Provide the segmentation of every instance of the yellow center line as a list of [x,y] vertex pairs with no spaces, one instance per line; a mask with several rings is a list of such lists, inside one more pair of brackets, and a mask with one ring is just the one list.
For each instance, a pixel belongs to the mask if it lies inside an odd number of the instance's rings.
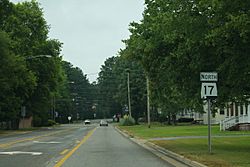
[[28,138],[23,139],[10,142],[2,144],[0,144],[0,148],[6,148],[12,145],[23,142],[30,141],[37,139],[39,139],[43,137],[46,137],[54,135],[60,133],[67,131],[73,130],[71,129],[67,129],[65,130],[64,130],[57,132],[47,134],[34,137]]
[[66,149],[59,154],[63,155],[68,152],[68,149]]
[[54,167],[61,167],[67,159],[71,156],[72,156],[73,153],[84,143],[90,138],[96,129],[95,127],[94,129],[88,132],[86,136],[82,139],[80,143],[77,145],[68,153],[58,162],[56,163]]

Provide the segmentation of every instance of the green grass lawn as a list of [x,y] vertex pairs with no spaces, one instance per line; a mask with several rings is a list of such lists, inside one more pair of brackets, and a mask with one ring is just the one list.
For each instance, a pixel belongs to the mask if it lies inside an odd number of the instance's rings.
[[[223,138],[212,138],[212,154],[208,153],[207,139],[185,139],[171,140],[157,141],[153,141],[154,143],[163,147],[167,149],[182,155],[190,159],[195,160],[211,167],[245,167],[250,166],[250,136],[231,137]],[[163,137],[189,136],[207,136],[207,125],[194,125],[172,126],[164,126],[157,124],[148,129],[147,125],[127,126],[121,126],[119,127],[127,131],[130,135],[146,139],[152,138]],[[217,126],[212,126],[212,135],[224,136],[231,135],[242,135],[246,134],[250,135],[250,131],[219,131],[219,126],[215,125]]]
[[[152,125],[151,128],[148,128],[147,125],[127,126],[119,126],[123,129],[127,131],[132,135],[134,135],[138,137],[148,139],[148,138],[165,137],[187,136],[206,136],[207,134],[207,129],[208,129],[207,125],[192,125],[172,126],[165,126],[158,124],[154,125]],[[212,126],[212,135],[239,135],[249,134],[250,136],[250,131],[220,131],[219,129],[219,125],[214,125],[216,126]]]
[[212,139],[212,154],[208,153],[207,139],[184,139],[164,141],[154,141],[154,143],[174,152],[175,152],[188,158],[202,163],[210,167],[232,167],[230,166],[245,167],[250,166],[250,137],[246,136],[247,137],[231,138],[216,138]]

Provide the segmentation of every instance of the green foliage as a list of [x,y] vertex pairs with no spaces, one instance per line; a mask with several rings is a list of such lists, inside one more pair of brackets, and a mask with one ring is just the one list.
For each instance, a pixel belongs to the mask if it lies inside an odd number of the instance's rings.
[[98,80],[98,86],[97,84],[98,90],[98,103],[97,110],[98,116],[105,117],[111,117],[121,110],[121,104],[119,104],[115,99],[114,101],[114,97],[118,91],[118,85],[119,85],[121,81],[117,77],[117,71],[115,71],[115,65],[118,61],[119,57],[112,57],[107,59],[104,63],[101,68],[101,72],[99,73]]
[[106,117],[111,117],[116,114],[125,114],[125,106],[128,106],[128,73],[129,71],[130,80],[131,107],[132,115],[135,119],[137,121],[139,117],[143,115],[146,110],[146,81],[144,73],[142,68],[138,62],[128,60],[125,56],[123,52],[119,52],[120,56],[108,58],[105,62],[101,69],[98,79],[98,87],[100,95],[99,100],[98,110],[101,110]]
[[93,114],[94,114],[92,107],[94,104],[93,90],[92,87],[93,87],[89,82],[86,75],[84,74],[83,73],[81,69],[77,67],[74,67],[71,63],[64,61],[63,62],[63,68],[65,72],[65,74],[67,78],[66,82],[64,86],[64,92],[61,96],[57,98],[57,109],[59,106],[60,110],[60,114],[59,117],[63,120],[58,120],[63,122],[67,122],[67,118],[70,114],[71,115],[73,120],[81,119],[81,120],[93,118]]
[[0,30],[0,62],[5,65],[0,66],[0,82],[1,80],[0,89],[1,90],[0,97],[0,121],[9,121],[17,119],[19,116],[19,111],[24,100],[29,97],[32,93],[36,85],[35,81],[35,77],[33,73],[29,71],[26,67],[25,62],[22,58],[14,56],[10,49],[10,44],[11,40],[8,38],[7,34]]
[[[48,113],[51,107],[51,101],[52,97],[59,93],[59,89],[65,80],[64,73],[61,64],[61,59],[59,56],[62,44],[57,40],[48,39],[48,26],[43,16],[43,12],[39,5],[39,3],[35,1],[25,2],[14,4],[6,0],[2,0],[0,3],[0,12],[1,16],[0,20],[1,62],[3,64],[0,69],[1,73],[0,79],[2,83],[3,90],[0,95],[2,100],[0,105],[1,111],[0,117],[3,122],[9,120],[15,122],[19,119],[21,106],[26,106],[27,113],[26,117],[33,116],[38,118],[34,122],[35,125],[46,124],[49,116]],[[49,58],[36,55],[49,55],[53,58]]]
[[49,119],[48,122],[48,126],[51,126],[56,125],[56,122],[53,120]]
[[15,54],[20,55],[27,57],[39,54],[40,53],[35,53],[35,49],[37,52],[40,45],[42,45],[47,40],[48,36],[48,26],[43,16],[43,12],[39,5],[39,3],[33,0],[32,1],[19,3],[15,5],[11,3],[12,9],[12,10],[6,18],[5,22],[4,23],[6,24],[1,25],[2,29],[3,30],[8,33],[13,41],[12,46],[13,44],[13,50]]
[[123,115],[125,116],[121,119],[120,124],[122,126],[131,126],[135,125],[135,121],[134,118],[126,115]]
[[248,54],[250,47],[249,42],[250,3],[246,1],[209,1],[205,0],[189,1],[178,0],[174,1],[168,0],[149,0],[145,1],[146,7],[143,16],[143,20],[139,23],[131,23],[130,28],[131,35],[129,39],[125,40],[126,48],[122,51],[129,59],[138,61],[149,76],[152,94],[152,103],[155,104],[170,115],[173,115],[184,108],[190,108],[200,112],[203,104],[200,98],[200,88],[199,73],[203,71],[217,71],[219,74],[219,83],[218,81],[219,95],[216,105],[225,105],[226,102],[231,101],[245,102],[249,97],[249,84],[250,78],[249,71],[250,63]]
[[33,118],[33,126],[38,127],[42,126],[42,121],[41,117],[37,116],[39,115],[34,115]]

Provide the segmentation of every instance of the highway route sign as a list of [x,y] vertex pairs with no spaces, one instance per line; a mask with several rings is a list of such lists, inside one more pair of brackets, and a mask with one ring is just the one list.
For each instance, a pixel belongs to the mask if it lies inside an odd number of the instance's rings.
[[201,92],[201,98],[204,99],[208,98],[209,97],[217,97],[217,88],[216,83],[212,82],[214,83],[208,83],[204,82],[202,83]]

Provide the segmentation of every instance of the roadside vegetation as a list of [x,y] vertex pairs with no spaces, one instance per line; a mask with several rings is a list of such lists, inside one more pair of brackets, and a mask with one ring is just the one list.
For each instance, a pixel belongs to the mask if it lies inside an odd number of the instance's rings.
[[205,72],[214,71],[218,73],[218,83],[217,83],[219,95],[217,99],[213,102],[212,109],[213,115],[219,109],[223,109],[228,106],[227,102],[234,102],[238,104],[248,103],[250,86],[249,87],[250,77],[249,73],[250,61],[250,37],[249,27],[250,15],[250,2],[238,0],[233,1],[227,0],[223,1],[213,0],[215,1],[201,0],[196,1],[190,0],[185,1],[179,0],[174,1],[170,0],[146,0],[142,20],[139,22],[132,22],[129,27],[130,34],[129,38],[124,40],[125,48],[120,50],[116,56],[107,59],[101,69],[98,80],[99,95],[98,99],[99,103],[98,107],[102,109],[106,115],[119,114],[123,115],[128,113],[128,98],[127,83],[130,83],[131,110],[132,116],[138,124],[138,119],[146,115],[146,99],[147,94],[146,87],[146,78],[149,79],[150,100],[152,119],[172,122],[174,123],[176,115],[186,109],[203,114],[203,106],[204,102],[201,100],[200,93],[201,84],[199,78],[200,72]]
[[[68,122],[67,117],[71,116],[73,120],[88,118],[93,117],[93,95],[92,90],[95,89],[95,85],[89,83],[87,77],[80,68],[74,66],[69,62],[64,61],[61,52],[63,44],[57,39],[50,39],[48,34],[50,30],[49,25],[44,18],[43,11],[37,0],[27,1],[23,1],[19,3],[14,3],[8,0],[0,0],[0,60],[1,64],[0,69],[0,123],[0,129],[18,129],[20,120],[26,118],[32,120],[32,126],[45,126],[52,125],[56,122],[64,123]],[[21,108],[26,112],[22,116]]]
[[184,156],[189,159],[197,161],[201,163],[210,167],[250,167],[250,161],[249,157],[250,155],[249,148],[250,150],[250,145],[249,141],[250,139],[249,135],[244,137],[230,138],[212,138],[212,154],[208,153],[207,139],[184,139],[164,141],[153,141],[153,143]]
[[[249,30],[250,2],[237,0],[214,1],[202,0],[195,1],[169,0],[145,0],[145,8],[141,22],[133,22],[129,25],[130,37],[124,40],[125,48],[118,51],[117,55],[106,59],[100,70],[97,81],[91,84],[82,70],[63,60],[61,53],[63,45],[58,39],[49,39],[49,25],[44,18],[43,11],[36,0],[14,4],[8,0],[1,0],[0,5],[0,61],[5,65],[0,66],[1,91],[0,96],[0,127],[7,129],[18,128],[18,123],[22,117],[20,111],[22,107],[26,106],[26,113],[25,118],[33,117],[33,126],[44,126],[53,123],[48,119],[63,123],[68,123],[67,117],[71,116],[74,121],[90,118],[110,118],[116,115],[122,116],[128,113],[128,83],[130,84],[131,110],[132,115],[137,125],[140,118],[145,117],[147,102],[146,77],[149,81],[150,100],[152,120],[161,121],[171,120],[175,123],[176,114],[186,109],[196,112],[203,113],[203,102],[200,98],[200,89],[199,72],[204,71],[217,71],[219,78],[218,83],[219,95],[212,105],[213,112],[217,112],[214,107],[223,109],[229,101],[241,104],[246,103],[250,96],[250,77],[249,73],[250,61],[250,34]],[[40,55],[50,55],[50,58],[38,56]]]
[[[249,161],[250,151],[249,153],[250,145],[249,141],[250,139],[250,131],[219,131],[219,127],[219,125],[212,126],[212,136],[220,136],[222,137],[212,138],[212,154],[208,154],[208,146],[206,138],[196,138],[198,139],[183,138],[167,140],[152,140],[152,142],[168,150],[175,152],[188,158],[197,161],[210,167],[229,167],[233,166],[242,167],[246,167],[250,165],[250,159]],[[178,137],[207,136],[207,125],[191,125],[169,126],[163,125],[158,123],[154,123],[149,129],[146,124],[142,125],[130,126],[120,126],[120,128],[124,130],[132,137],[138,137],[143,139],[164,138]]]
[[135,120],[131,117],[126,115],[120,120],[120,124],[118,125],[125,126],[131,126],[135,125]]
[[[207,125],[189,125],[185,124],[176,126],[169,126],[163,125],[159,123],[153,123],[149,129],[147,125],[147,124],[138,125],[134,126],[123,126],[121,127],[122,129],[127,131],[131,134],[140,138],[146,139],[153,138],[168,137],[187,136],[207,136],[207,129],[208,129]],[[221,136],[228,135],[250,135],[250,131],[220,131],[218,125],[214,125],[210,128],[212,128],[212,135]]]

